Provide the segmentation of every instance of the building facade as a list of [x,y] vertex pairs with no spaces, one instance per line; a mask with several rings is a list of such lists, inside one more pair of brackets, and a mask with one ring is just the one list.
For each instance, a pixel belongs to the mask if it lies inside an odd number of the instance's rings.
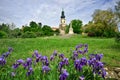
[[66,22],[64,11],[62,9],[61,15],[59,28],[60,32],[60,35],[64,35],[65,34]]

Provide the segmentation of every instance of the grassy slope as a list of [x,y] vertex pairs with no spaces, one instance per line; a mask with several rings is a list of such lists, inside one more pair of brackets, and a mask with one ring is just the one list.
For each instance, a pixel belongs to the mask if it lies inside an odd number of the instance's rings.
[[114,66],[120,66],[120,45],[118,45],[115,43],[113,38],[108,38],[110,39],[104,38],[105,39],[97,38],[83,38],[79,36],[73,36],[69,38],[62,38],[58,36],[54,37],[50,37],[48,39],[47,37],[43,38],[39,38],[25,39],[0,39],[0,54],[3,54],[1,53],[6,52],[8,47],[13,47],[14,50],[8,62],[7,63],[11,65],[15,62],[15,60],[22,58],[22,59],[26,59],[27,57],[31,57],[31,56],[34,51],[34,50],[38,50],[42,55],[46,55],[49,56],[54,52],[52,51],[56,50],[60,53],[64,53],[67,57],[68,56],[72,53],[69,51],[74,50],[74,49],[77,44],[83,43],[87,43],[89,46],[89,53],[97,52],[102,53],[104,54],[103,61],[107,63],[107,65]]

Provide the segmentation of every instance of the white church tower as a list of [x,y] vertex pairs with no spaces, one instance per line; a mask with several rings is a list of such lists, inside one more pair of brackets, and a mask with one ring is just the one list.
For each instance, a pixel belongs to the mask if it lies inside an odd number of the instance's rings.
[[65,33],[66,23],[64,11],[62,10],[61,14],[60,25],[59,24],[60,35],[64,35]]

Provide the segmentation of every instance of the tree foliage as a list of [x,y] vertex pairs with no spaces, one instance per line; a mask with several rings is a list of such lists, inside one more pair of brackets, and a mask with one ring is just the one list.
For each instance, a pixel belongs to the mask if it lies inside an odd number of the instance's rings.
[[52,36],[54,33],[58,35],[59,34],[59,30],[53,31],[50,26],[46,25],[45,24],[42,28],[42,23],[41,22],[37,23],[33,21],[32,21],[28,24],[30,25],[26,25],[21,28],[23,29],[15,28],[15,27],[14,23],[10,24],[3,24],[5,23],[1,24],[0,25],[0,38],[7,38],[5,37],[10,38],[21,38],[19,37],[26,38],[32,38],[44,36]]
[[36,38],[36,34],[33,32],[32,32],[26,31],[28,32],[23,33],[21,37],[24,38]]
[[0,31],[0,38],[7,38],[8,37],[6,32],[2,31]]
[[115,7],[115,12],[117,16],[119,19],[120,21],[120,1],[118,1],[116,6]]
[[44,25],[42,29],[45,36],[49,36],[53,35],[53,31],[50,26],[46,25]]
[[38,26],[36,22],[32,21],[31,21],[29,26],[32,28],[37,28]]
[[[115,12],[117,20],[117,23],[120,24],[120,1],[116,2],[117,5],[115,5]],[[118,26],[119,28],[119,32],[120,30],[120,25]]]
[[67,33],[65,34],[69,33],[69,31],[70,25],[66,25],[65,33]]
[[74,34],[75,33],[80,34],[82,32],[81,29],[82,25],[82,21],[78,19],[73,20],[71,21]]
[[6,32],[8,35],[10,33],[10,29],[8,24],[4,24],[4,23],[0,25],[0,30]]
[[56,29],[54,32],[54,34],[59,35],[60,32],[59,29]]
[[110,37],[116,36],[115,35],[115,34],[118,30],[116,21],[115,16],[115,14],[110,10],[95,10],[94,14],[92,15],[93,19],[91,22],[86,25],[85,26],[85,30],[86,32],[94,34],[94,36]]
[[15,30],[11,30],[10,35],[9,37],[12,38],[17,38],[21,37],[22,33],[21,29],[17,28],[13,29]]

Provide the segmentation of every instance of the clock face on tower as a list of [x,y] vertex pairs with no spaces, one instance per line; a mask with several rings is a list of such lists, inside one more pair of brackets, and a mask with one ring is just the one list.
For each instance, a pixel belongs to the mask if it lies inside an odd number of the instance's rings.
[[65,23],[65,19],[61,19],[61,23]]

